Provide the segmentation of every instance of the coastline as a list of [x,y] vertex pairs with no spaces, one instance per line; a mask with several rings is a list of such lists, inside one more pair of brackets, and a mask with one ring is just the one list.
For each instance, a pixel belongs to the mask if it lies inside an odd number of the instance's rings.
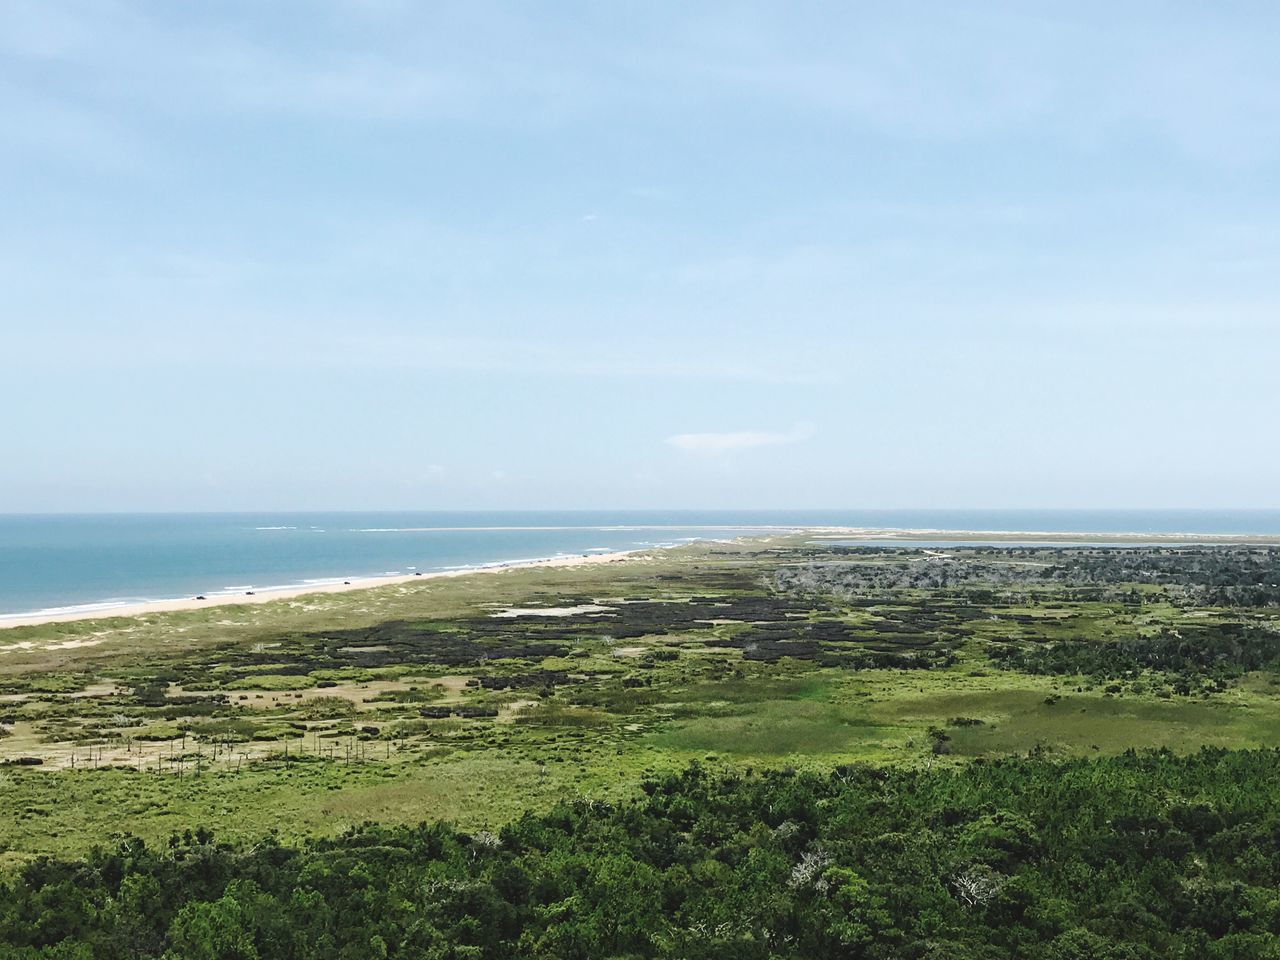
[[[140,617],[153,614],[265,603],[313,595],[341,593],[432,579],[494,573],[536,567],[568,567],[620,561],[638,554],[692,544],[659,544],[628,550],[492,562],[453,569],[390,575],[341,578],[318,582],[256,588],[253,593],[208,593],[203,600],[191,597],[95,604],[0,615],[0,630],[103,619]],[[701,528],[750,533],[733,538],[731,542],[756,539],[766,540],[779,536],[806,536],[816,540],[854,541],[854,545],[883,546],[933,540],[983,545],[1009,542],[1011,546],[1043,544],[1047,547],[1100,546],[1280,546],[1280,534],[1236,534],[1119,532],[1103,533],[1047,531],[963,530],[939,528],[881,528],[822,525],[758,525],[747,527]],[[706,543],[726,541],[702,540]]]
[[314,583],[257,589],[251,594],[209,594],[203,601],[193,597],[142,601],[109,606],[86,605],[84,609],[39,611],[28,614],[0,615],[0,630],[101,619],[141,617],[152,614],[196,610],[264,603],[313,595],[342,593],[426,580],[482,574],[490,574],[537,567],[568,567],[617,562],[654,548],[497,562],[462,568],[397,575],[362,577],[323,583]]

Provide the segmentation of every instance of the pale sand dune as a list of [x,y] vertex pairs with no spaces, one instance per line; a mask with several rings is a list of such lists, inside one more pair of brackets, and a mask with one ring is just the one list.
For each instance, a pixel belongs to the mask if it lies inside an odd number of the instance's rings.
[[596,604],[584,604],[576,606],[556,607],[513,607],[489,614],[492,618],[541,617],[566,617],[589,613],[597,613],[610,612],[612,608]]
[[[157,613],[247,605],[320,594],[331,594],[439,578],[498,573],[518,569],[537,567],[570,567],[615,562],[644,551],[620,551],[509,562],[462,569],[427,573],[353,579],[349,583],[341,582],[256,590],[253,595],[211,595],[206,601],[189,598],[154,601],[81,611],[12,616],[0,616],[0,629],[95,619],[144,616]],[[19,643],[0,649],[27,648],[33,644]],[[89,645],[95,641],[72,642],[67,645]]]

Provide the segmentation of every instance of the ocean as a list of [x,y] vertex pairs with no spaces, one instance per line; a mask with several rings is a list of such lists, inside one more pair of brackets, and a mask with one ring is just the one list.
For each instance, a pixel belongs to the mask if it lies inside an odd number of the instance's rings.
[[837,526],[921,529],[1121,533],[1256,534],[1280,535],[1280,510],[852,510],[493,512],[361,512],[178,514],[0,515],[0,616],[99,609],[151,600],[213,595],[372,576],[457,569],[508,561],[630,549],[736,536],[781,526]]

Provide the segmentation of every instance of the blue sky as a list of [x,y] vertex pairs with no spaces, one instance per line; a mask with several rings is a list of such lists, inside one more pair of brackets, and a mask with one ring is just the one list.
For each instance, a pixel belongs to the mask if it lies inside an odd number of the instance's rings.
[[1274,55],[1280,8],[1270,3],[395,3],[4,2],[0,10],[0,401],[6,414],[0,460],[0,511],[290,508],[1280,506],[1280,59]]

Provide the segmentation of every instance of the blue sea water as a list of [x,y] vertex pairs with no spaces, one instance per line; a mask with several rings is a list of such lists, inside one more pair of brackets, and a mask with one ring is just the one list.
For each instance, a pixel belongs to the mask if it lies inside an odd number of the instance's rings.
[[272,513],[193,514],[0,515],[0,616],[191,596],[240,593],[252,589],[400,573],[425,572],[519,560],[727,537],[779,526],[840,526],[886,528],[1009,531],[1263,534],[1280,535],[1280,510],[1199,511],[1193,510],[922,510],[906,510]]

